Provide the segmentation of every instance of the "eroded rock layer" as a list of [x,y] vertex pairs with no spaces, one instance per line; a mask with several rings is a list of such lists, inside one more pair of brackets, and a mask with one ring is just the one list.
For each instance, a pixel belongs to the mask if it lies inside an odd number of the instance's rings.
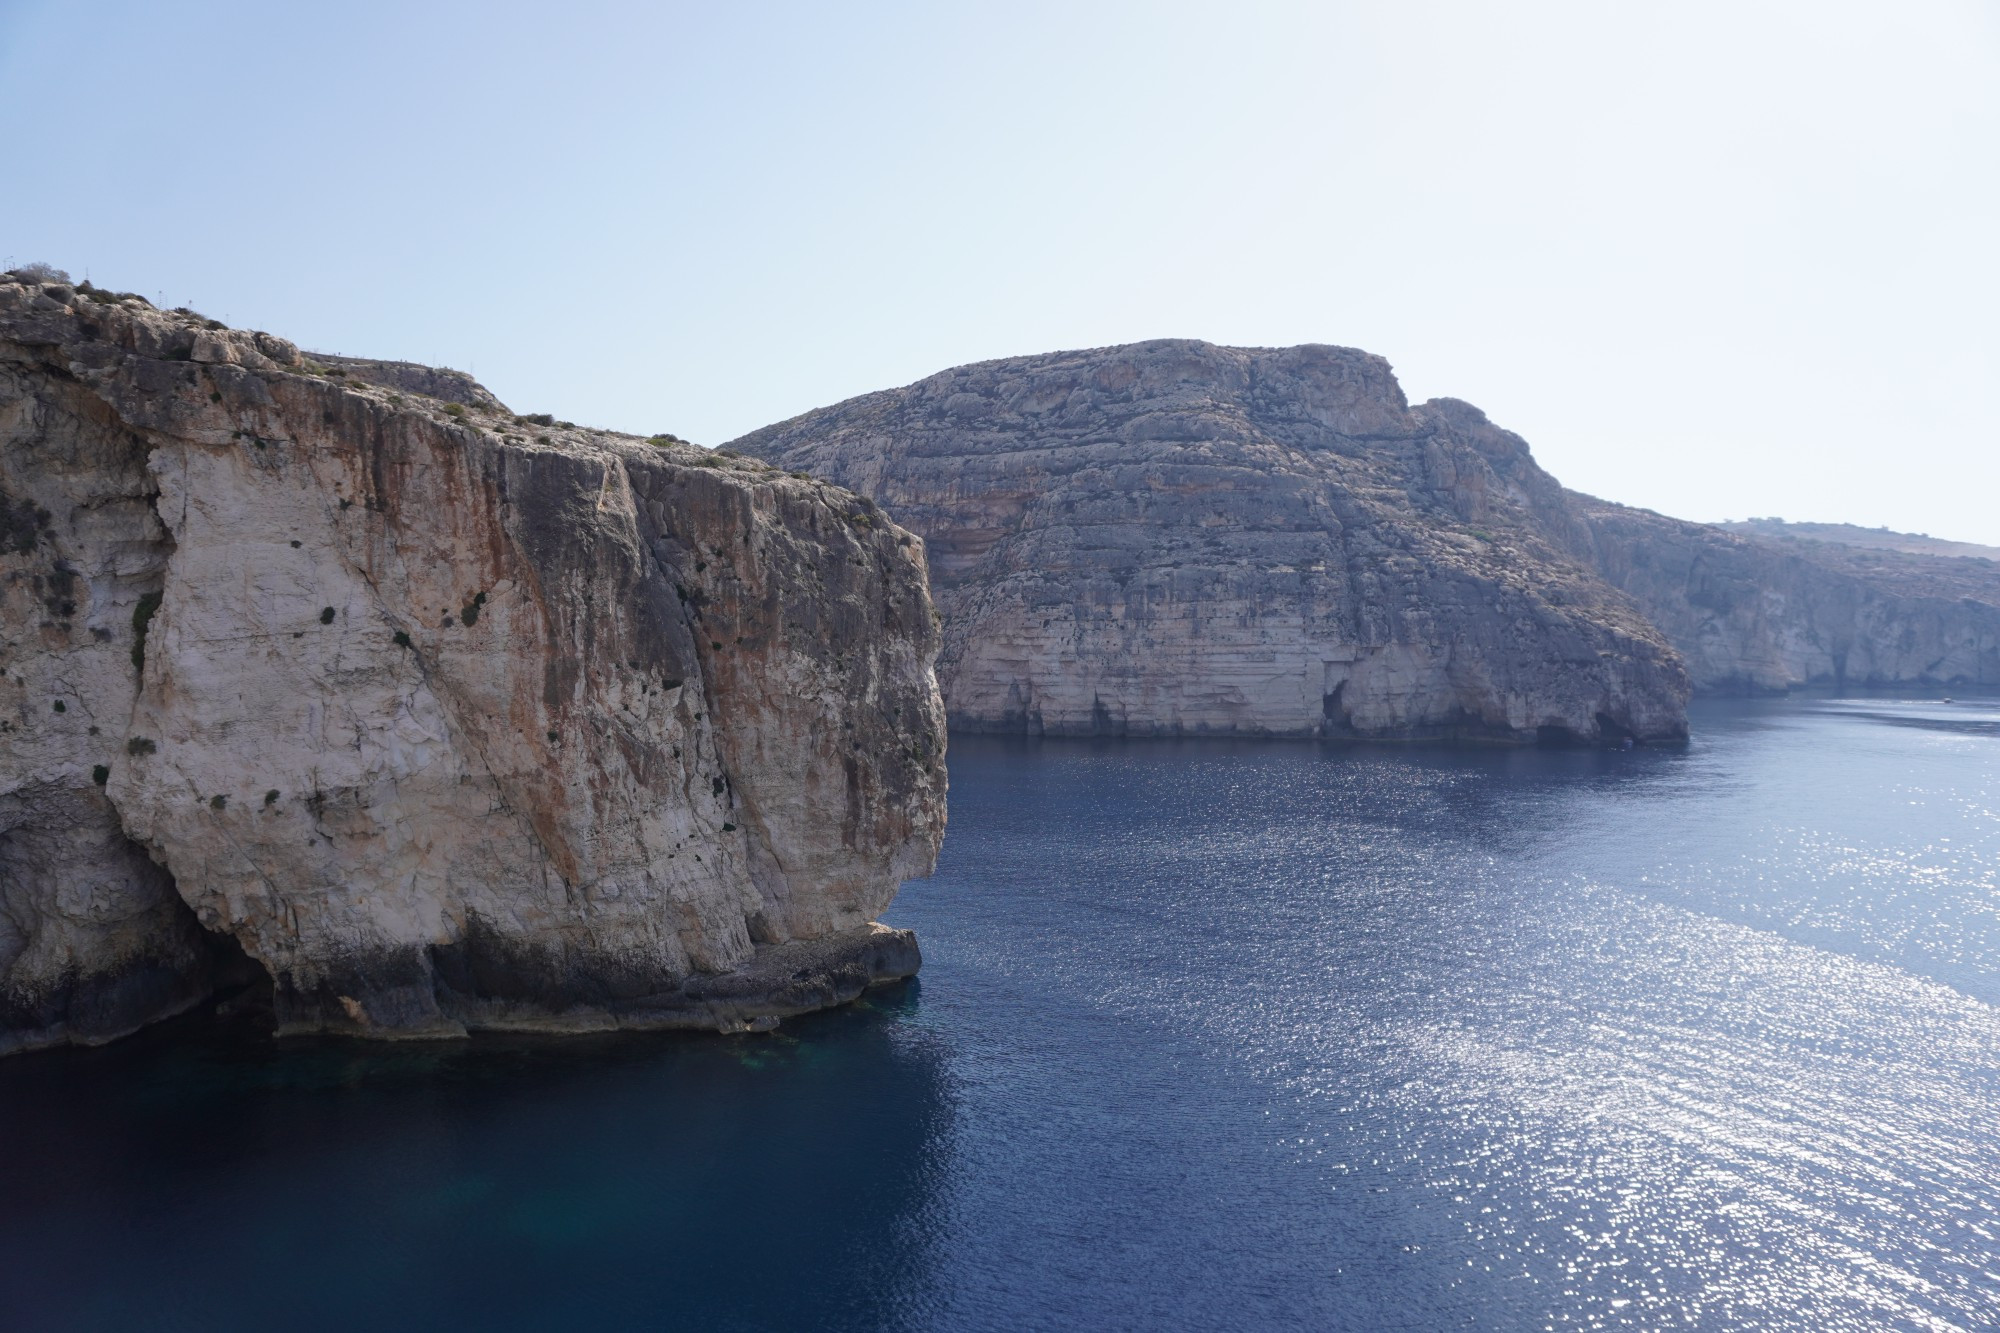
[[289,343],[61,285],[0,283],[0,898],[0,1048],[106,1038],[195,1002],[233,945],[269,974],[281,1029],[423,1036],[478,1027],[733,1026],[849,998],[870,981],[915,970],[915,942],[872,923],[902,881],[931,867],[944,825],[943,712],[931,667],[938,644],[920,544],[855,495],[683,446],[525,423],[475,394],[448,404],[301,358]]
[[868,395],[751,434],[732,448],[869,494],[926,539],[946,635],[939,670],[955,727],[1062,734],[1222,734],[1584,741],[1685,736],[1686,670],[1659,630],[1587,564],[1587,533],[1519,438],[1494,428],[1473,408],[1448,400],[1410,407],[1384,360],[1349,348],[1236,349],[1189,341],[1164,341],[963,366],[899,390]]

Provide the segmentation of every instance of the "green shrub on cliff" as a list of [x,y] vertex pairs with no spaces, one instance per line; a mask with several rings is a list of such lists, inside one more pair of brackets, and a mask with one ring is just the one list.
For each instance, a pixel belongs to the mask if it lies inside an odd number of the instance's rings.
[[164,594],[157,592],[143,594],[135,606],[132,616],[132,623],[135,634],[135,641],[130,654],[134,668],[143,670],[145,655],[145,645],[150,622],[162,603]]
[[0,551],[11,549],[13,553],[23,555],[33,551],[44,531],[52,528],[52,517],[47,509],[27,499],[15,500],[0,492]]

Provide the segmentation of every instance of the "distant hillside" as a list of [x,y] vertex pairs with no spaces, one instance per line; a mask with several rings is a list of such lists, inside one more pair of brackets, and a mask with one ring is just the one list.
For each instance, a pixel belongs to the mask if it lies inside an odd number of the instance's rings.
[[[1571,506],[1591,530],[1596,570],[1639,603],[1685,657],[1698,690],[1728,692],[1773,690],[1809,683],[1892,685],[2000,684],[2000,563],[1980,558],[1951,558],[1802,537],[1776,537],[1742,527],[1690,523],[1572,493]],[[1835,531],[1866,533],[1866,529],[1814,524]]]
[[[953,727],[1078,734],[1210,734],[1594,741],[1682,734],[1686,690],[1777,691],[1803,684],[2000,684],[2000,563],[1694,524],[1566,492],[1533,462],[1526,442],[1454,399],[1409,405],[1385,360],[1348,348],[1248,349],[1166,340],[981,363],[811,412],[736,440],[733,449],[861,491],[924,538],[945,641],[937,669]],[[1888,533],[1797,525],[1882,542]]]
[[1933,538],[1927,535],[1896,532],[1881,528],[1871,529],[1849,524],[1792,522],[1773,517],[1724,522],[1714,525],[1745,535],[1789,541],[1831,543],[1869,550],[1885,550],[1932,556],[2000,560],[2000,547]]
[[1408,405],[1385,360],[1345,347],[1249,349],[1168,340],[981,363],[803,415],[734,442],[733,449],[861,490],[924,538],[945,637],[938,670],[952,724],[964,730],[1070,734],[1208,734],[1595,741],[1684,735],[1688,676],[1670,645],[1629,600],[1609,587],[1570,549],[1587,539],[1523,444],[1460,402]]

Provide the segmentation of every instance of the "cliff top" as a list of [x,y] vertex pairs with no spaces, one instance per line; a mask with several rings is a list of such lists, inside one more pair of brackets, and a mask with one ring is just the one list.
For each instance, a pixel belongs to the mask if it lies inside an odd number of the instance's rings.
[[[1669,527],[1680,537],[1716,546],[1747,548],[1866,581],[1871,585],[1900,596],[1955,601],[1966,600],[2000,608],[2000,561],[1971,555],[1954,558],[1903,549],[1889,544],[1859,545],[1817,537],[1781,535],[1740,524],[1703,524],[1572,492],[1569,498],[1592,521],[1635,521]],[[1848,525],[1795,525],[1835,531],[1868,532]],[[1876,533],[1894,538],[1905,534]]]
[[1744,535],[1781,541],[1826,543],[1873,551],[1891,551],[1944,558],[1964,558],[2000,561],[2000,547],[1936,538],[1926,534],[1915,534],[1841,523],[1791,522],[1775,516],[1724,522],[1714,525]]
[[[561,449],[648,446],[685,465],[749,474],[779,474],[781,470],[731,451],[704,449],[668,432],[645,437],[558,420],[550,414],[516,414],[468,373],[410,362],[303,352],[291,341],[262,331],[235,329],[189,308],[159,309],[142,296],[69,280],[61,271],[31,266],[0,273],[0,314],[6,317],[8,338],[25,345],[68,346],[79,370],[103,370],[125,354],[156,361],[235,366],[265,374],[287,374],[312,378],[387,406],[495,435],[504,442]],[[795,472],[792,479],[819,487],[827,483]]]
[[[1328,443],[1328,437],[1407,439],[1422,433],[1387,359],[1359,349],[1317,343],[1283,348],[1234,348],[1192,339],[1161,340],[998,359],[950,368],[907,385],[863,395],[762,428],[731,443],[734,448],[761,456],[806,425],[822,426],[837,417],[842,429],[865,431],[908,413],[950,429],[954,451],[1016,448],[1023,427],[1051,441],[1093,428],[1106,413],[1131,420],[1133,439],[1273,439],[1305,447]],[[903,440],[898,446],[921,452],[921,441]]]
[[342,370],[348,377],[382,387],[506,414],[510,409],[467,372],[403,361],[370,359],[314,352],[309,359],[325,370]]

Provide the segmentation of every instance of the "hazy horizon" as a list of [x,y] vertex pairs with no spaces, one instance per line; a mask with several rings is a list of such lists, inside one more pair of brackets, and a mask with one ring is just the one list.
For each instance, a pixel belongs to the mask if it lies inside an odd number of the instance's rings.
[[308,11],[235,4],[74,6],[0,0],[0,110],[12,132],[16,187],[0,200],[0,263],[36,261],[326,350],[468,369],[516,409],[714,444],[804,411],[974,361],[1175,336],[1236,345],[1345,344],[1387,357],[1411,398],[1461,397],[1528,440],[1543,466],[1574,489],[1696,520],[1781,516],[1999,544],[2000,418],[1993,405],[2000,297],[2000,11],[1976,3],[1684,6],[1667,13],[1588,6],[1160,4],[690,8],[351,5]]

